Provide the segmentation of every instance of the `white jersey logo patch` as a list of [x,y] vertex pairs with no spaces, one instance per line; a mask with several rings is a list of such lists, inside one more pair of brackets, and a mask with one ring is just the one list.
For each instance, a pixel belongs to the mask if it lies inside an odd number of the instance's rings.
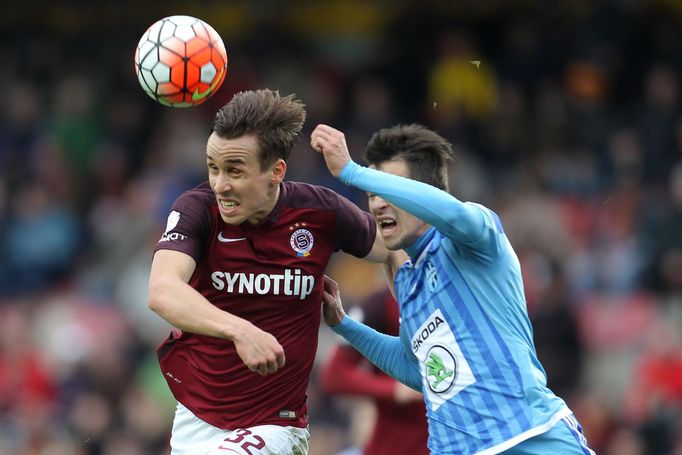
[[456,340],[455,336],[440,309],[436,309],[425,321],[412,338],[412,348],[421,365],[421,369],[423,388],[433,411],[437,410],[443,403],[454,396],[466,387],[476,382],[474,375]]
[[181,215],[177,210],[172,210],[168,216],[167,223],[165,231],[160,240],[160,242],[180,240],[184,240],[187,236],[177,233],[172,233],[171,231],[176,228],[179,222]]
[[170,213],[167,220],[167,223],[165,231],[166,234],[172,230],[176,227],[180,219],[180,213],[174,210],[170,212]]

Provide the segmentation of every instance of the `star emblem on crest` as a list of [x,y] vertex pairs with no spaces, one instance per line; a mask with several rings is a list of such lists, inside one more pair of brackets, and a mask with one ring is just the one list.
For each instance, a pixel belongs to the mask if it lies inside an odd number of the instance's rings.
[[303,222],[297,222],[294,224],[289,226],[289,230],[291,231],[298,228],[307,226],[307,223]]

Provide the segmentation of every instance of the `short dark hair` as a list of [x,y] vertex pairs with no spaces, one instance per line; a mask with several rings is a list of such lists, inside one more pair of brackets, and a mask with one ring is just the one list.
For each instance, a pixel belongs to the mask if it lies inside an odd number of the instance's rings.
[[429,184],[443,190],[448,191],[448,181],[446,161],[453,158],[453,148],[448,141],[435,132],[421,125],[414,124],[396,126],[379,130],[372,136],[366,147],[365,158],[368,164],[377,166],[382,163],[397,159],[403,159],[407,163],[410,178]]
[[293,148],[296,139],[301,130],[306,117],[305,106],[300,100],[295,99],[294,94],[282,98],[277,91],[266,89],[242,91],[235,94],[232,99],[219,110],[215,117],[212,132],[224,139],[232,139],[247,135],[253,135],[257,140],[260,150],[259,162],[262,170],[266,169],[278,159],[287,160]]

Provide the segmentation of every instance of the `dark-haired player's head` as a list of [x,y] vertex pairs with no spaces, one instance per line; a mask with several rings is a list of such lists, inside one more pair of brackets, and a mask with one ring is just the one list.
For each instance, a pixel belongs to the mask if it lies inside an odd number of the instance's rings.
[[283,97],[276,91],[265,89],[239,92],[216,113],[212,131],[207,144],[207,160],[209,183],[215,194],[223,221],[229,224],[239,224],[246,222],[257,224],[274,208],[278,195],[278,188],[286,173],[286,163],[304,123],[306,115],[304,105],[292,95]]
[[398,160],[404,160],[409,170],[408,177],[428,184],[448,192],[447,161],[452,158],[453,150],[451,144],[437,133],[421,125],[413,124],[396,126],[379,130],[371,138],[366,147],[365,156],[367,163],[371,166],[376,167],[387,161]]
[[[447,162],[452,156],[453,150],[449,142],[436,133],[420,125],[411,124],[409,125],[400,125],[380,130],[373,135],[366,148],[365,157],[369,167],[425,183],[448,192]],[[376,195],[369,194],[369,208],[377,223],[387,248],[394,250],[401,249],[411,245],[430,225]]]

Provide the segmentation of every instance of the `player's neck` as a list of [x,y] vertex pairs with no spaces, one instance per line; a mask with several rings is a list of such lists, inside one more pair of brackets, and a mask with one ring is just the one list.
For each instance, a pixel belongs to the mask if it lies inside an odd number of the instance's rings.
[[261,225],[264,221],[270,217],[273,211],[277,205],[279,200],[280,194],[280,186],[278,183],[274,188],[270,190],[272,195],[268,197],[266,201],[268,201],[261,204],[262,209],[256,214],[251,218],[246,220],[244,224],[248,225],[253,227]]
[[272,212],[277,205],[280,195],[280,184],[276,184],[274,190],[274,195],[270,200],[270,206],[267,214],[266,217]]

